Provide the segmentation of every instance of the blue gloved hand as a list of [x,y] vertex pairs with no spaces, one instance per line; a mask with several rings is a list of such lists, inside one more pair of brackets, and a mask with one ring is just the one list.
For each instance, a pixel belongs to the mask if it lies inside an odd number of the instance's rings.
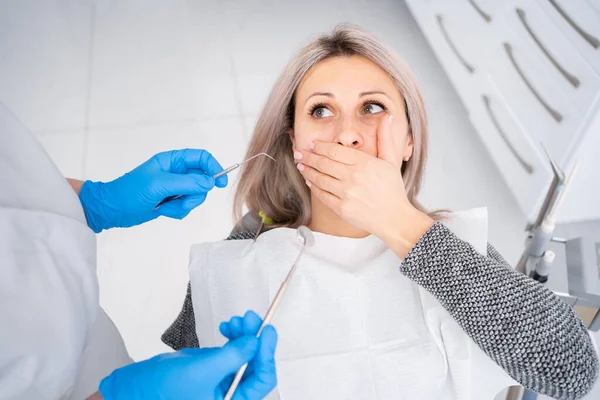
[[[192,210],[204,202],[208,193],[215,185],[221,188],[227,186],[228,180],[226,174],[215,180],[211,177],[224,169],[207,150],[186,149],[159,153],[130,172],[113,181],[107,183],[86,181],[82,186],[79,197],[83,206],[89,227],[96,233],[114,227],[131,227],[154,219],[162,215],[172,218],[181,219],[188,215]],[[166,198],[182,194],[181,198],[167,202],[156,209],[157,205]]]
[[[174,399],[178,400],[223,399],[236,372],[244,364],[248,362],[249,367],[232,400],[259,400],[267,396],[277,384],[274,356],[278,335],[272,326],[266,326],[258,340],[255,335],[261,322],[260,317],[253,313],[247,313],[244,319],[239,318],[242,329],[231,328],[227,332],[236,334],[227,335],[231,340],[222,348],[186,349],[173,353],[163,354],[142,362],[133,364],[116,370],[101,382],[99,390],[105,400],[126,400]],[[249,323],[242,322],[249,318]]]
[[[258,315],[252,311],[248,311],[243,317],[234,316],[229,322],[224,322],[220,324],[220,333],[231,341],[229,343],[243,337],[256,335],[262,323],[262,319]],[[257,382],[261,382],[259,388],[266,387],[271,387],[273,388],[277,386],[277,380],[274,354],[275,348],[273,348],[273,356],[268,353],[263,357],[257,357],[250,362],[241,382],[245,382],[250,377],[254,377]],[[256,390],[256,386],[249,386],[240,392],[242,384],[239,385],[235,393],[234,400],[239,392],[247,396],[252,395],[251,399],[257,398],[253,395],[259,396],[262,392]],[[227,392],[235,376],[231,375],[222,382],[221,387],[223,395]],[[274,331],[273,326],[267,325],[263,330],[261,334],[261,339],[264,334],[271,335],[270,330]]]

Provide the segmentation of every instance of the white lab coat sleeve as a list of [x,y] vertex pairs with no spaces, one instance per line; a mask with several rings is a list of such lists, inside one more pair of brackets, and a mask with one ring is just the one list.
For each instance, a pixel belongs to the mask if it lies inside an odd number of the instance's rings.
[[27,210],[0,208],[0,246],[2,250],[0,261],[0,371],[0,393],[10,399],[57,399],[68,396],[78,374],[80,361],[98,309],[98,289],[95,277],[95,236],[79,222],[55,215]]
[[77,197],[45,153],[42,147],[6,108],[0,102],[0,399],[60,399],[69,397],[78,375],[82,354],[99,310],[96,271],[96,237],[87,226]]

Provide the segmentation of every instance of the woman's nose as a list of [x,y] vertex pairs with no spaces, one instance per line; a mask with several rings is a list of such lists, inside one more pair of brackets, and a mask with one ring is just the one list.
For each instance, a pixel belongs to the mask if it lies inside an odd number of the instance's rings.
[[335,142],[344,146],[358,149],[363,146],[363,138],[359,131],[358,127],[351,121],[344,121],[337,134],[335,140]]

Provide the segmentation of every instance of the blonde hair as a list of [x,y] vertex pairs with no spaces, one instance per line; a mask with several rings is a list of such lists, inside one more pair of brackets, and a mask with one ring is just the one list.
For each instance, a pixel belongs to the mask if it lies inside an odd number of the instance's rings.
[[309,224],[311,217],[311,202],[309,189],[295,165],[290,134],[294,125],[295,99],[296,91],[302,79],[309,70],[323,60],[334,57],[358,55],[367,58],[387,72],[396,85],[405,102],[405,108],[414,147],[411,159],[403,164],[402,173],[408,199],[417,209],[426,212],[417,199],[421,186],[427,152],[427,124],[425,106],[415,78],[407,65],[391,50],[369,33],[354,25],[342,24],[335,27],[331,35],[323,35],[310,42],[294,56],[276,82],[259,117],[248,148],[247,157],[264,151],[275,158],[277,163],[263,157],[244,165],[234,197],[234,217],[236,221],[240,220],[244,203],[255,218],[260,210],[274,221],[274,226],[296,227]]

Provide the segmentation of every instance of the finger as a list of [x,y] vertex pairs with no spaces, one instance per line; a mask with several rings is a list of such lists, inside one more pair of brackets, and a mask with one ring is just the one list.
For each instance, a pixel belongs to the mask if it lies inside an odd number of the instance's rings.
[[341,215],[341,199],[338,197],[320,188],[311,182],[307,180],[307,184],[311,190],[317,197],[320,201],[339,215]]
[[213,176],[224,169],[209,151],[198,149],[188,149],[176,150],[170,152],[171,156],[171,168],[170,172],[181,173],[187,172],[187,170],[194,169],[200,169],[207,175]]
[[308,181],[317,186],[321,189],[330,193],[338,197],[339,198],[343,198],[345,189],[344,185],[342,181],[333,177],[320,172],[312,167],[306,166],[302,163],[298,163],[298,168],[301,172],[304,178]]
[[203,174],[192,173],[188,174],[178,174],[168,173],[163,176],[162,183],[163,188],[162,189],[165,197],[179,195],[197,195],[204,194],[211,190],[215,185],[214,179],[210,176]]
[[[220,333],[229,340],[236,339],[232,335],[229,328],[229,323],[225,322],[222,322],[219,327]],[[225,379],[222,384],[225,388],[226,391],[234,379],[232,375],[231,377]],[[244,374],[244,377],[252,373],[253,371],[253,367],[250,363]],[[255,332],[246,336],[255,336],[258,329],[258,327]]]
[[243,321],[241,317],[235,316],[230,320],[229,327],[231,334],[232,338],[236,339],[244,335],[243,328]]
[[391,127],[393,119],[393,115],[390,115],[389,118],[382,118],[377,128],[377,156],[378,158],[389,162],[397,166],[397,156],[395,152],[395,147]]
[[232,336],[229,328],[229,324],[225,322],[222,322],[219,327],[219,330],[222,335],[226,338],[228,339],[232,339]]
[[162,204],[154,211],[158,214],[166,217],[180,220],[184,218],[188,215],[190,211],[186,210],[183,206],[183,201],[184,203],[183,197],[179,199],[170,200],[167,202]]
[[[348,165],[321,155],[310,152],[303,152],[301,160],[298,160],[301,164],[309,166],[323,173],[342,180],[348,175]],[[298,165],[300,169],[300,164],[298,164]]]
[[[202,169],[208,175],[212,176],[224,170],[220,164],[212,155],[212,154],[205,150],[202,150],[199,155],[198,168]],[[226,173],[217,179],[216,185],[221,188],[226,187],[228,183],[228,178]],[[194,156],[190,156],[190,162],[195,163]]]
[[216,396],[217,400],[218,399],[224,398],[224,394],[228,391],[230,387],[233,382],[235,375],[231,374],[223,379],[219,385],[220,390],[221,394],[222,392],[221,397]]
[[255,357],[252,361],[254,368],[254,373],[248,376],[241,384],[236,392],[233,400],[253,398],[265,398],[277,385],[277,381],[275,355],[277,340],[277,332],[273,326],[267,325],[264,329],[258,342],[258,349]]
[[[227,186],[228,182],[227,174],[221,176],[215,180],[215,186],[220,187],[218,188],[223,188]],[[192,169],[188,170],[188,173],[194,173],[205,174],[206,176],[206,173],[200,169]]]
[[262,319],[255,312],[251,311],[247,311],[243,319],[243,335],[256,335],[262,323]]
[[317,141],[314,141],[314,147],[312,152],[338,162],[349,165],[354,165],[365,154],[361,151],[344,146],[337,143]]
[[208,355],[214,351],[214,348],[184,348],[176,352],[168,353],[161,355],[163,358],[170,357],[175,357],[178,355],[182,355],[180,354],[191,356],[200,356],[204,357]]
[[241,366],[247,363],[254,358],[258,347],[258,340],[252,336],[245,336],[231,341],[221,348],[215,349],[209,356],[204,358],[205,361],[204,366],[211,366],[205,371],[201,371],[205,374],[209,374],[215,379],[215,383],[220,382],[231,374],[236,372]]
[[192,211],[206,200],[207,194],[205,193],[200,195],[192,196],[187,195],[177,199],[170,200],[160,205],[157,210],[153,211],[159,216],[162,215],[171,218],[180,220],[184,218]]
[[207,194],[206,193],[193,196],[185,196],[181,198],[182,202],[182,208],[188,212],[189,213],[190,212],[200,205],[206,200]]

